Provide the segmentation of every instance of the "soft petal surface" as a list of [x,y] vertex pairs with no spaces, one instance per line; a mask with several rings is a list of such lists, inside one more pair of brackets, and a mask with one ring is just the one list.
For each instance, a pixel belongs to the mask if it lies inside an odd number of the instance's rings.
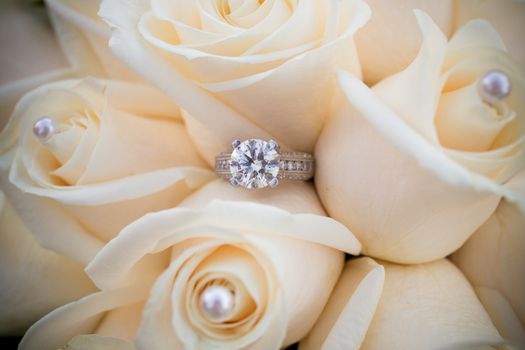
[[[468,238],[493,212],[499,201],[499,195],[479,192],[467,187],[454,186],[444,181],[420,165],[420,161],[432,162],[433,168],[440,160],[435,151],[424,154],[422,145],[429,148],[423,139],[413,142],[404,130],[395,129],[388,118],[381,120],[390,135],[399,135],[399,142],[405,142],[403,149],[390,142],[367,121],[362,116],[362,109],[359,113],[344,101],[341,107],[324,130],[316,148],[317,170],[315,180],[319,195],[329,214],[349,227],[363,244],[363,252],[368,255],[392,261],[407,263],[417,263],[434,260],[446,256],[460,247]],[[370,116],[385,116],[384,110],[374,110],[381,101],[375,100],[366,107]],[[407,149],[420,152],[421,160],[415,159],[403,151]],[[354,101],[358,99],[359,89],[351,89]],[[332,164],[338,164],[341,171],[330,171]],[[446,158],[442,165],[450,163]]]
[[128,80],[138,80],[135,74],[129,71],[119,60],[115,58],[109,49],[107,44],[110,34],[110,28],[97,16],[100,0],[83,1],[69,0],[45,0],[49,16],[62,51],[70,64],[78,74]]
[[418,53],[422,40],[414,14],[413,10],[417,9],[428,13],[446,35],[453,33],[454,1],[412,0],[367,0],[368,5],[372,8],[372,16],[369,22],[356,35],[356,43],[363,72],[363,80],[369,84],[374,84],[393,74],[405,69]]
[[0,286],[0,302],[2,306],[2,311],[0,319],[0,334],[5,335],[21,335],[33,323],[52,309],[91,292],[95,289],[92,283],[83,271],[81,266],[68,258],[40,247],[4,195],[0,191]]
[[95,335],[80,335],[75,337],[70,341],[69,341],[65,347],[66,349],[75,350],[134,350],[136,349],[133,343],[125,341],[121,339],[112,337],[106,337]]
[[[503,200],[497,210],[476,232],[459,251],[454,254],[452,259],[467,277],[476,289],[480,298],[493,318],[501,333],[505,338],[524,343],[525,307],[523,296],[525,292],[525,282],[522,277],[525,271],[525,258],[523,254],[525,247],[525,216],[513,205]],[[510,316],[515,313],[514,319],[503,319],[504,314]],[[521,332],[516,330],[521,328]]]
[[501,338],[468,282],[458,269],[447,260],[440,260],[429,264],[408,266],[385,264],[385,282],[380,302],[361,349],[456,349],[469,346],[496,345],[502,342]]
[[369,258],[364,257],[347,262],[340,278],[323,312],[308,336],[301,341],[299,348],[303,350],[314,349],[343,349],[347,350],[359,349],[364,339],[381,296],[384,280],[384,268]]
[[121,307],[128,304],[133,304],[146,298],[148,291],[146,287],[142,286],[135,286],[126,288],[94,293],[71,303],[62,306],[47,315],[32,326],[24,336],[18,348],[24,350],[42,349],[43,350],[55,350],[67,344],[75,335],[96,333],[98,325],[102,322],[107,311]]
[[492,321],[502,336],[511,346],[515,346],[517,348],[525,346],[525,330],[513,307],[501,292],[497,290],[483,287],[477,287],[475,290],[478,297],[490,316]]
[[516,33],[521,33],[525,31],[525,2],[517,0],[491,0],[485,1],[467,0],[463,0],[458,2],[457,10],[455,16],[454,24],[456,28],[473,19],[482,18],[488,20],[496,29],[502,37],[509,52],[513,57],[523,64],[525,64],[525,49],[519,37]]
[[22,96],[29,91],[38,87],[39,86],[53,81],[72,78],[75,74],[73,70],[69,67],[47,72],[31,77],[0,85],[0,129],[3,129],[7,123],[17,103]]

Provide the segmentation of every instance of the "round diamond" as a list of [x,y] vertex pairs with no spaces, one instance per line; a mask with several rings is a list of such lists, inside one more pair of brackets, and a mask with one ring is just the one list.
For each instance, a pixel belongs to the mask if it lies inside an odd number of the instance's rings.
[[232,177],[237,184],[249,189],[258,189],[263,188],[269,185],[271,180],[277,177],[279,170],[279,160],[278,145],[274,142],[268,142],[256,139],[249,139],[240,143],[233,151],[231,155],[230,169]]

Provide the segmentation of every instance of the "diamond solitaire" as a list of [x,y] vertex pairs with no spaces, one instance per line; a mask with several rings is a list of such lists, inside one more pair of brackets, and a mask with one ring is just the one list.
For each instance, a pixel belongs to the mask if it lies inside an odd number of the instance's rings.
[[244,141],[236,140],[232,143],[233,151],[230,153],[224,152],[216,157],[216,172],[219,177],[229,181],[233,186],[241,186],[248,189],[261,189],[269,186],[274,187],[279,184],[280,179],[301,180],[307,180],[313,177],[314,169],[314,159],[310,154],[298,152],[281,152],[278,143],[273,140],[265,141],[257,139],[249,139]]

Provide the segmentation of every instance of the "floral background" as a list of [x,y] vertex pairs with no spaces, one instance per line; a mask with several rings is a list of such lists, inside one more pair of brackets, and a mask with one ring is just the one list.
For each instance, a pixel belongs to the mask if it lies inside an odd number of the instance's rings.
[[[5,346],[20,342],[19,349],[308,349],[516,349],[525,348],[525,72],[525,2],[514,0],[101,0],[47,0],[43,2],[6,0],[0,3],[0,267],[0,336]],[[275,139],[284,150],[314,153],[317,168],[313,182],[282,182],[277,188],[252,191],[232,187],[214,175],[214,157],[238,138]],[[229,289],[235,299],[227,318],[213,321],[201,310],[199,298],[211,285]],[[496,102],[480,91],[480,81],[495,70],[509,79],[511,90]],[[47,137],[35,136],[34,126],[46,115],[57,129]]]

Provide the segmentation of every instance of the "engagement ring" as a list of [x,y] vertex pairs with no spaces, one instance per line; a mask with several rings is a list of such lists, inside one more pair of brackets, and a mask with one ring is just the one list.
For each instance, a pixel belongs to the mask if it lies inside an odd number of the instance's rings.
[[257,139],[249,139],[244,141],[236,140],[232,143],[233,152],[223,152],[216,156],[216,163],[215,167],[217,175],[221,178],[227,180],[234,186],[240,186],[250,189],[260,189],[268,186],[273,187],[277,186],[282,179],[293,180],[308,180],[312,178],[314,174],[314,159],[311,154],[300,152],[280,152],[278,143],[273,140],[265,141]]

